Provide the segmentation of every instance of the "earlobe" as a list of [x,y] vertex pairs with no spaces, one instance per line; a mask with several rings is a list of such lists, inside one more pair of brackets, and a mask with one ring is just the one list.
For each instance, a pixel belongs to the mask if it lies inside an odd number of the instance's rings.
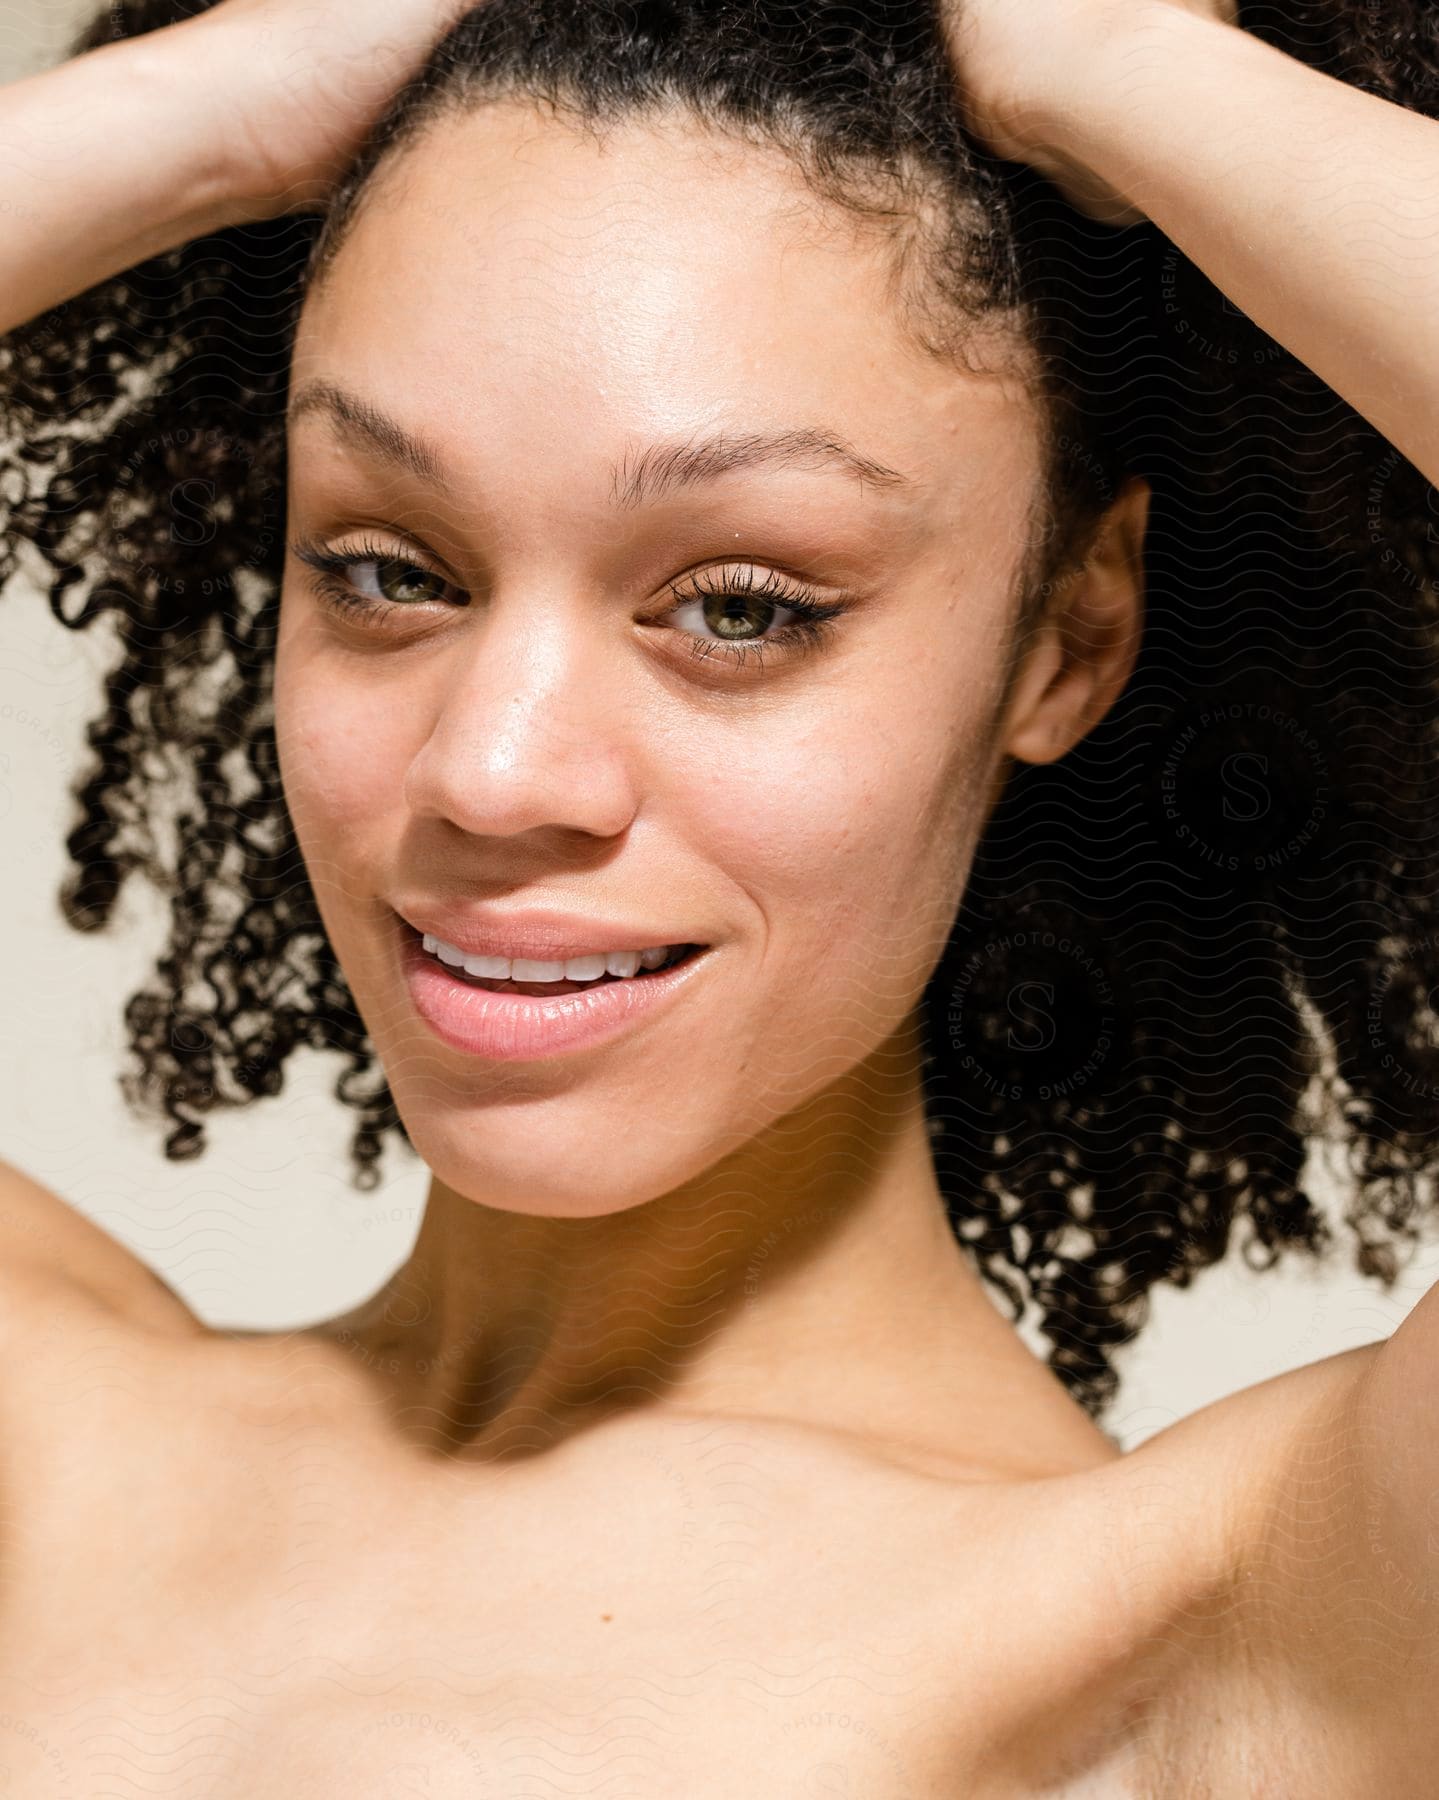
[[1013,691],[1004,736],[1006,754],[1027,763],[1057,761],[1092,729],[1115,702],[1128,679],[1137,656],[1143,623],[1143,547],[1151,490],[1146,480],[1131,476],[1099,522],[1084,552],[1072,566],[1056,575],[1043,606],[1029,629]]

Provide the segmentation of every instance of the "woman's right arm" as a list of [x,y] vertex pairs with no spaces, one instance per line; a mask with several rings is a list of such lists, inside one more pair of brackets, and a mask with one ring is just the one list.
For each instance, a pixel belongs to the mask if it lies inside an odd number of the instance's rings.
[[222,0],[221,4],[162,29],[105,46],[0,89],[0,163],[7,175],[0,193],[0,334],[163,250],[215,230],[323,203],[383,106],[465,8],[460,0]]
[[170,30],[112,44],[0,89],[0,153],[9,174],[0,201],[0,332],[8,332],[34,316],[152,255],[243,218],[225,150],[176,32]]
[[173,1288],[107,1229],[14,1166],[0,1160],[0,1315],[20,1288],[63,1285],[132,1324],[166,1336],[198,1336],[206,1329]]

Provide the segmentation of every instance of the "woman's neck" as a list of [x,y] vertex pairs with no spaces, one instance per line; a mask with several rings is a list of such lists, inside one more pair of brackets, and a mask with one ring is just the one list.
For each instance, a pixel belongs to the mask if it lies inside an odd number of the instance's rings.
[[641,1205],[596,1217],[558,1218],[487,1207],[434,1178],[413,1254],[369,1303],[311,1333],[350,1348],[373,1375],[397,1432],[424,1454],[495,1462],[539,1453],[616,1413],[780,1420],[980,1474],[1050,1473],[1112,1459],[1118,1453],[1004,1319],[952,1234],[936,1182],[912,1042],[892,1043],[768,1132],[684,1187]]

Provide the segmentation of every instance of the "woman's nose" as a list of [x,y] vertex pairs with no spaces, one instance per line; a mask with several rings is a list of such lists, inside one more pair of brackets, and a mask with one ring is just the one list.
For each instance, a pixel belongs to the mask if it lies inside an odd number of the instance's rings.
[[631,729],[638,700],[618,663],[626,660],[623,634],[576,623],[576,608],[529,609],[514,595],[509,606],[496,606],[464,643],[457,641],[452,667],[446,669],[430,731],[406,775],[406,800],[414,816],[444,819],[473,836],[510,836],[546,828],[605,837],[619,833],[632,821],[637,805],[635,748]]

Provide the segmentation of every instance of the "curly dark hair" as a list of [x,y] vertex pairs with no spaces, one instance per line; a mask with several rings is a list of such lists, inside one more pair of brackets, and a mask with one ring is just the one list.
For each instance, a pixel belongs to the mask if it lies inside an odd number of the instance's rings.
[[[1265,1267],[1291,1246],[1319,1253],[1332,1233],[1302,1185],[1308,1143],[1331,1133],[1349,1150],[1359,1269],[1392,1284],[1424,1210],[1426,1157],[1439,1121],[1439,1061],[1431,999],[1439,969],[1434,611],[1439,505],[1418,472],[1305,368],[1241,314],[1151,225],[1116,231],[1083,219],[1032,171],[996,161],[965,135],[933,0],[487,0],[459,22],[380,122],[328,211],[226,229],[149,260],[0,339],[7,446],[0,455],[0,582],[28,565],[71,630],[113,616],[120,641],[83,779],[61,909],[76,930],[104,927],[132,870],[170,896],[171,941],[125,1013],[134,1065],[120,1079],[130,1106],[169,1117],[168,1158],[202,1154],[204,1113],[276,1094],[298,1042],[345,1054],[336,1094],[357,1111],[352,1182],[372,1188],[386,1131],[410,1141],[322,925],[281,791],[270,688],[284,547],[284,426],[290,350],[300,304],[380,159],[442,109],[519,92],[595,125],[673,106],[787,150],[822,197],[890,225],[918,276],[909,293],[938,354],[953,352],[977,317],[1012,314],[1046,401],[1050,514],[1028,585],[1041,598],[1073,570],[1095,521],[1129,470],[1152,482],[1146,634],[1135,676],[1106,720],[1057,765],[1015,768],[982,841],[950,941],[924,997],[925,1087],[937,1171],[955,1231],[1019,1320],[1036,1305],[1056,1374],[1094,1415],[1118,1385],[1108,1352],[1140,1331],[1157,1281],[1181,1284],[1223,1256],[1241,1219],[1244,1255]],[[1423,0],[1291,0],[1245,8],[1242,27],[1317,68],[1414,109],[1436,111],[1439,15]],[[115,0],[76,49],[157,28],[205,8],[204,0]]]

